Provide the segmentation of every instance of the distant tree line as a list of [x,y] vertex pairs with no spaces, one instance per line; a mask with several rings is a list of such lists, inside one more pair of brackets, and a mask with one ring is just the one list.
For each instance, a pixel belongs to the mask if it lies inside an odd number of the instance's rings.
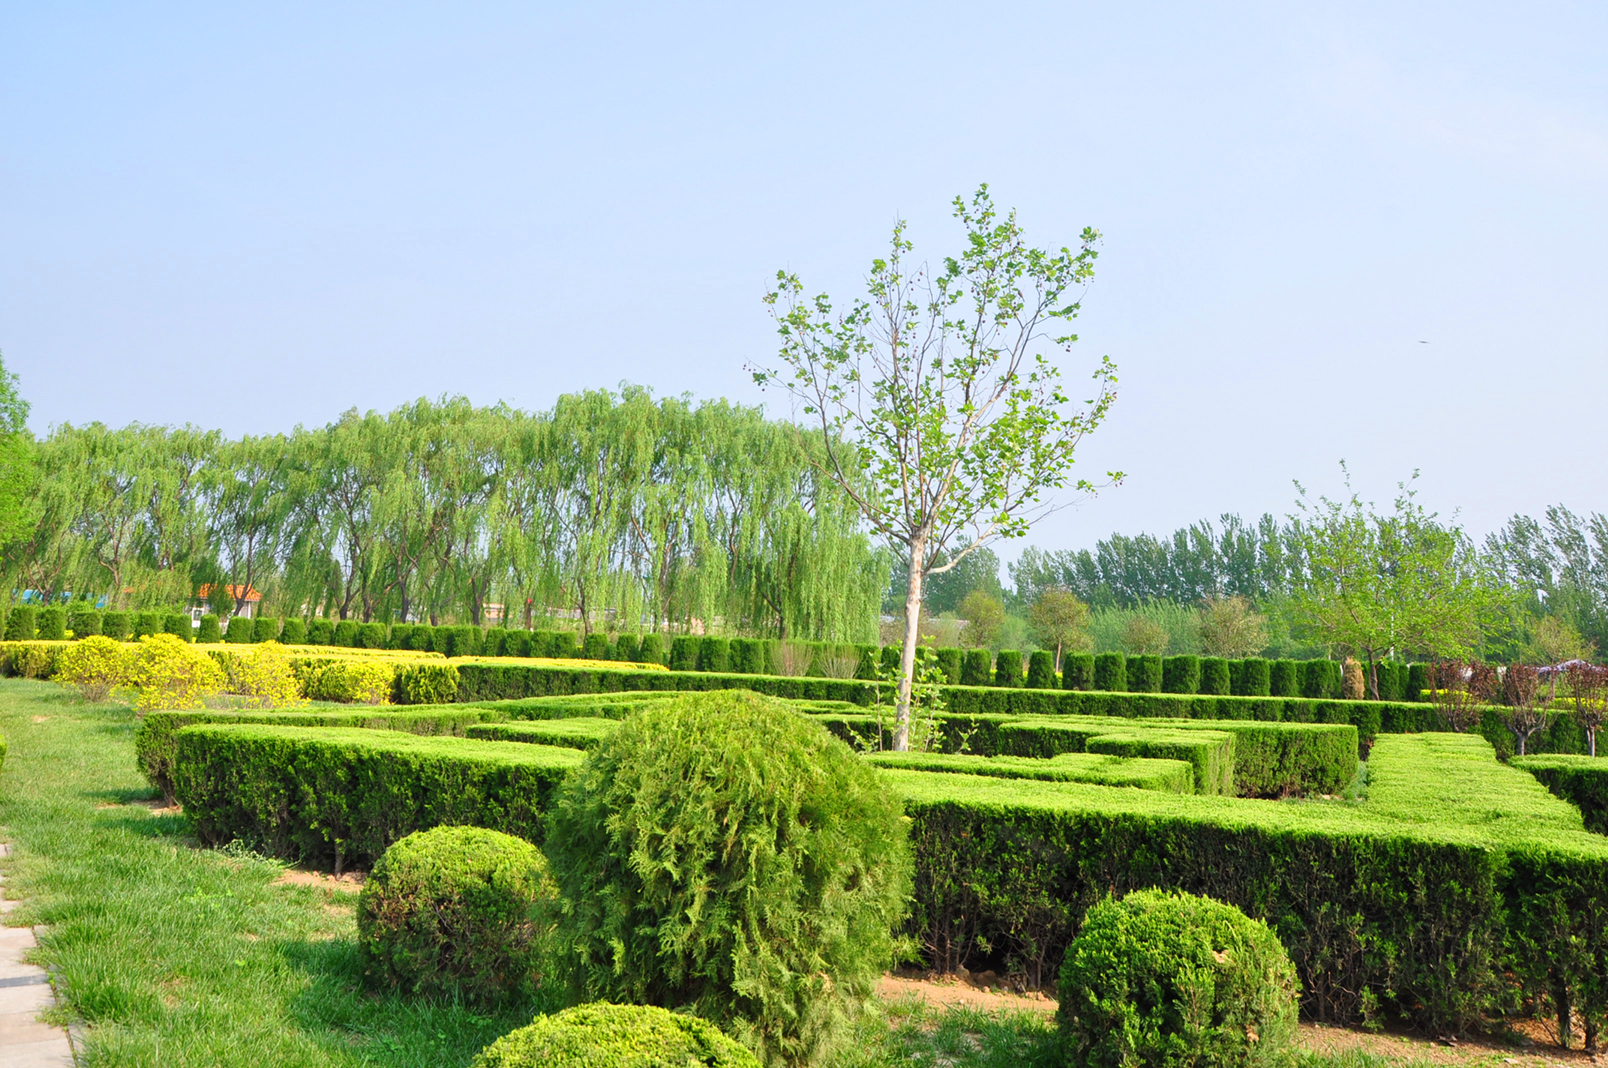
[[842,641],[873,640],[887,568],[837,488],[819,477],[811,459],[820,443],[750,407],[652,396],[643,388],[562,396],[551,411],[532,413],[501,405],[478,407],[461,397],[418,401],[386,414],[351,411],[327,426],[235,440],[197,427],[61,425],[33,445],[38,479],[29,521],[0,559],[14,588],[48,599],[105,596],[115,607],[173,606],[211,585],[215,600],[256,588],[279,614],[382,621],[486,622],[489,604],[501,604],[515,626],[557,616],[583,629],[719,628],[733,633]]

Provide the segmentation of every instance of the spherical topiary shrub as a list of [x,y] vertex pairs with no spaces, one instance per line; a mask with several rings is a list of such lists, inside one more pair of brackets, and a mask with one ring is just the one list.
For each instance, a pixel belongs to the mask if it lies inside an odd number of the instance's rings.
[[423,994],[438,994],[489,1003],[528,988],[535,982],[542,937],[542,921],[537,912],[552,895],[545,862],[537,847],[519,838],[483,828],[444,826],[412,834],[391,845],[375,866],[361,892],[358,911],[359,940],[369,976],[380,985]]
[[778,701],[746,691],[724,690],[667,699],[626,719],[566,782],[552,809],[545,847],[560,894],[559,947],[576,1000],[601,999],[685,1008],[715,1021],[770,1063],[807,1064],[831,1051],[895,954],[894,929],[903,921],[911,882],[911,862],[901,804],[844,742]]
[[650,1006],[618,1005],[601,1002],[571,1008],[505,1035],[480,1053],[471,1068],[703,1068],[760,1068],[753,1054],[706,1020]]
[[1198,1068],[1254,1068],[1283,1062],[1296,1027],[1298,983],[1289,956],[1268,927],[1231,906],[1190,894],[1142,891],[1091,908],[1079,937],[1068,950],[1060,972],[1058,1017],[1066,1063],[1081,1068],[1124,1068],[1189,1065]]

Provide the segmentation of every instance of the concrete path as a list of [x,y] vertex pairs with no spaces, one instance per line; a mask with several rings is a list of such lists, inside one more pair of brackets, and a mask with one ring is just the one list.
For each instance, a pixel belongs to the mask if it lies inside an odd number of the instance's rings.
[[[39,1021],[38,1015],[53,1004],[53,991],[44,968],[22,962],[23,955],[36,946],[34,930],[28,927],[0,927],[0,1068],[74,1068],[75,1061],[67,1032]],[[0,912],[8,912],[19,903],[0,899]],[[0,856],[9,855],[10,845],[0,844]]]

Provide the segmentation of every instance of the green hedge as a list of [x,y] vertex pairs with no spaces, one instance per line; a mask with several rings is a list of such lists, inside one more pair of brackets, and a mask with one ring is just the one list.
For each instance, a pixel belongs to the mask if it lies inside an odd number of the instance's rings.
[[229,619],[224,630],[224,641],[230,644],[250,644],[254,642],[253,620],[243,616],[234,616]]
[[1141,655],[1127,658],[1125,668],[1127,684],[1125,688],[1130,692],[1141,693],[1156,693],[1162,690],[1163,669],[1162,658],[1158,655]]
[[30,605],[20,605],[12,607],[6,619],[4,638],[8,641],[29,641],[36,640],[38,609]]
[[1023,657],[1019,650],[1000,650],[996,659],[994,677],[994,686],[1016,688],[1023,686]]
[[1513,757],[1509,764],[1529,772],[1554,795],[1574,805],[1580,810],[1586,827],[1599,834],[1608,835],[1608,758],[1569,754],[1546,754]]
[[468,725],[510,718],[510,711],[473,706],[456,705],[392,710],[296,712],[155,711],[147,713],[137,724],[134,740],[136,768],[171,801],[173,788],[171,773],[175,749],[174,734],[185,727],[206,724],[269,724],[300,727],[335,727],[400,731],[423,735],[463,735]]
[[65,609],[60,606],[49,606],[40,611],[36,627],[37,640],[56,641],[66,640],[67,617]]
[[1270,664],[1270,692],[1271,696],[1288,697],[1301,696],[1301,671],[1300,662],[1292,659],[1277,659]]
[[253,621],[253,631],[252,642],[259,643],[278,640],[280,633],[279,619],[270,617],[259,617]]
[[1127,690],[1126,659],[1122,653],[1116,652],[1098,653],[1094,658],[1092,688],[1097,691],[1118,692]]
[[961,669],[961,684],[969,686],[991,686],[993,673],[989,652],[985,649],[968,649],[965,654]]
[[1180,655],[1164,658],[1162,668],[1162,684],[1160,688],[1164,692],[1178,694],[1193,694],[1199,692],[1200,684],[1200,657],[1193,655]]
[[[1370,798],[1362,805],[1299,805],[889,769],[887,781],[906,798],[917,862],[915,931],[933,966],[951,971],[985,948],[1031,974],[1051,974],[1088,908],[1106,896],[1146,887],[1186,890],[1231,903],[1272,926],[1297,966],[1308,1016],[1322,1020],[1361,1021],[1379,1010],[1441,1033],[1455,1033],[1510,1004],[1515,992],[1549,997],[1548,967],[1577,1004],[1599,1014],[1608,1006],[1608,841],[1585,832],[1563,803],[1513,781],[1528,774],[1496,763],[1483,739],[1445,734],[1380,738],[1370,765]],[[1494,820],[1488,798],[1511,798],[1515,809]]]
[[369,866],[395,841],[415,831],[445,824],[467,824],[503,831],[541,844],[549,800],[560,783],[584,758],[578,750],[550,746],[514,745],[448,737],[426,738],[392,731],[252,725],[199,725],[177,731],[172,773],[175,793],[200,841],[215,846],[238,840],[267,853],[340,869],[346,865]]
[[1239,662],[1240,668],[1238,683],[1235,693],[1242,696],[1270,696],[1270,661],[1260,658],[1247,658]]
[[469,725],[464,731],[465,737],[489,741],[517,742],[556,746],[584,750],[591,749],[612,735],[619,728],[620,720],[591,717],[572,718],[534,721],[482,723]]
[[319,618],[311,620],[307,626],[306,643],[311,645],[328,646],[333,645],[334,624],[331,620]]
[[879,752],[866,755],[869,761],[878,767],[1048,781],[1078,782],[1115,787],[1129,787],[1176,793],[1194,793],[1195,771],[1187,761],[1169,759],[1132,758],[1093,753],[1070,753],[1048,760],[1006,756],[990,757],[967,754],[945,754],[926,752]]
[[[108,610],[102,614],[102,635],[119,640],[125,640],[130,636],[131,624],[128,612]],[[10,623],[8,619],[7,630],[9,638]]]
[[871,701],[874,685],[862,681],[806,677],[758,676],[691,671],[687,672],[600,668],[565,668],[536,665],[490,664],[461,664],[459,698],[468,703],[545,696],[554,696],[632,690],[677,690],[702,691],[739,688],[781,697],[823,700],[846,700],[865,705]]
[[1089,690],[1093,688],[1094,674],[1094,655],[1087,653],[1068,653],[1063,656],[1062,673],[1063,688],[1067,690]]
[[1232,677],[1229,660],[1219,657],[1206,657],[1201,659],[1201,672],[1198,692],[1203,695],[1214,696],[1225,696],[1231,693]]
[[219,619],[215,614],[207,613],[200,618],[200,626],[196,633],[196,639],[198,643],[209,644],[221,643],[223,637]]
[[77,602],[67,609],[67,626],[72,630],[75,640],[102,634],[102,614],[86,602]]
[[1056,689],[1059,684],[1055,669],[1053,652],[1041,650],[1030,653],[1026,683],[1028,688],[1037,689]]

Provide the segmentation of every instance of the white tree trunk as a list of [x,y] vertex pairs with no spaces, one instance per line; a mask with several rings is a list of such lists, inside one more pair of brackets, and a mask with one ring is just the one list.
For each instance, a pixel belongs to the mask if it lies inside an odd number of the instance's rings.
[[909,561],[909,576],[905,609],[905,633],[898,684],[893,751],[908,751],[911,719],[911,699],[921,603],[924,556],[924,538],[917,538],[911,542]]

